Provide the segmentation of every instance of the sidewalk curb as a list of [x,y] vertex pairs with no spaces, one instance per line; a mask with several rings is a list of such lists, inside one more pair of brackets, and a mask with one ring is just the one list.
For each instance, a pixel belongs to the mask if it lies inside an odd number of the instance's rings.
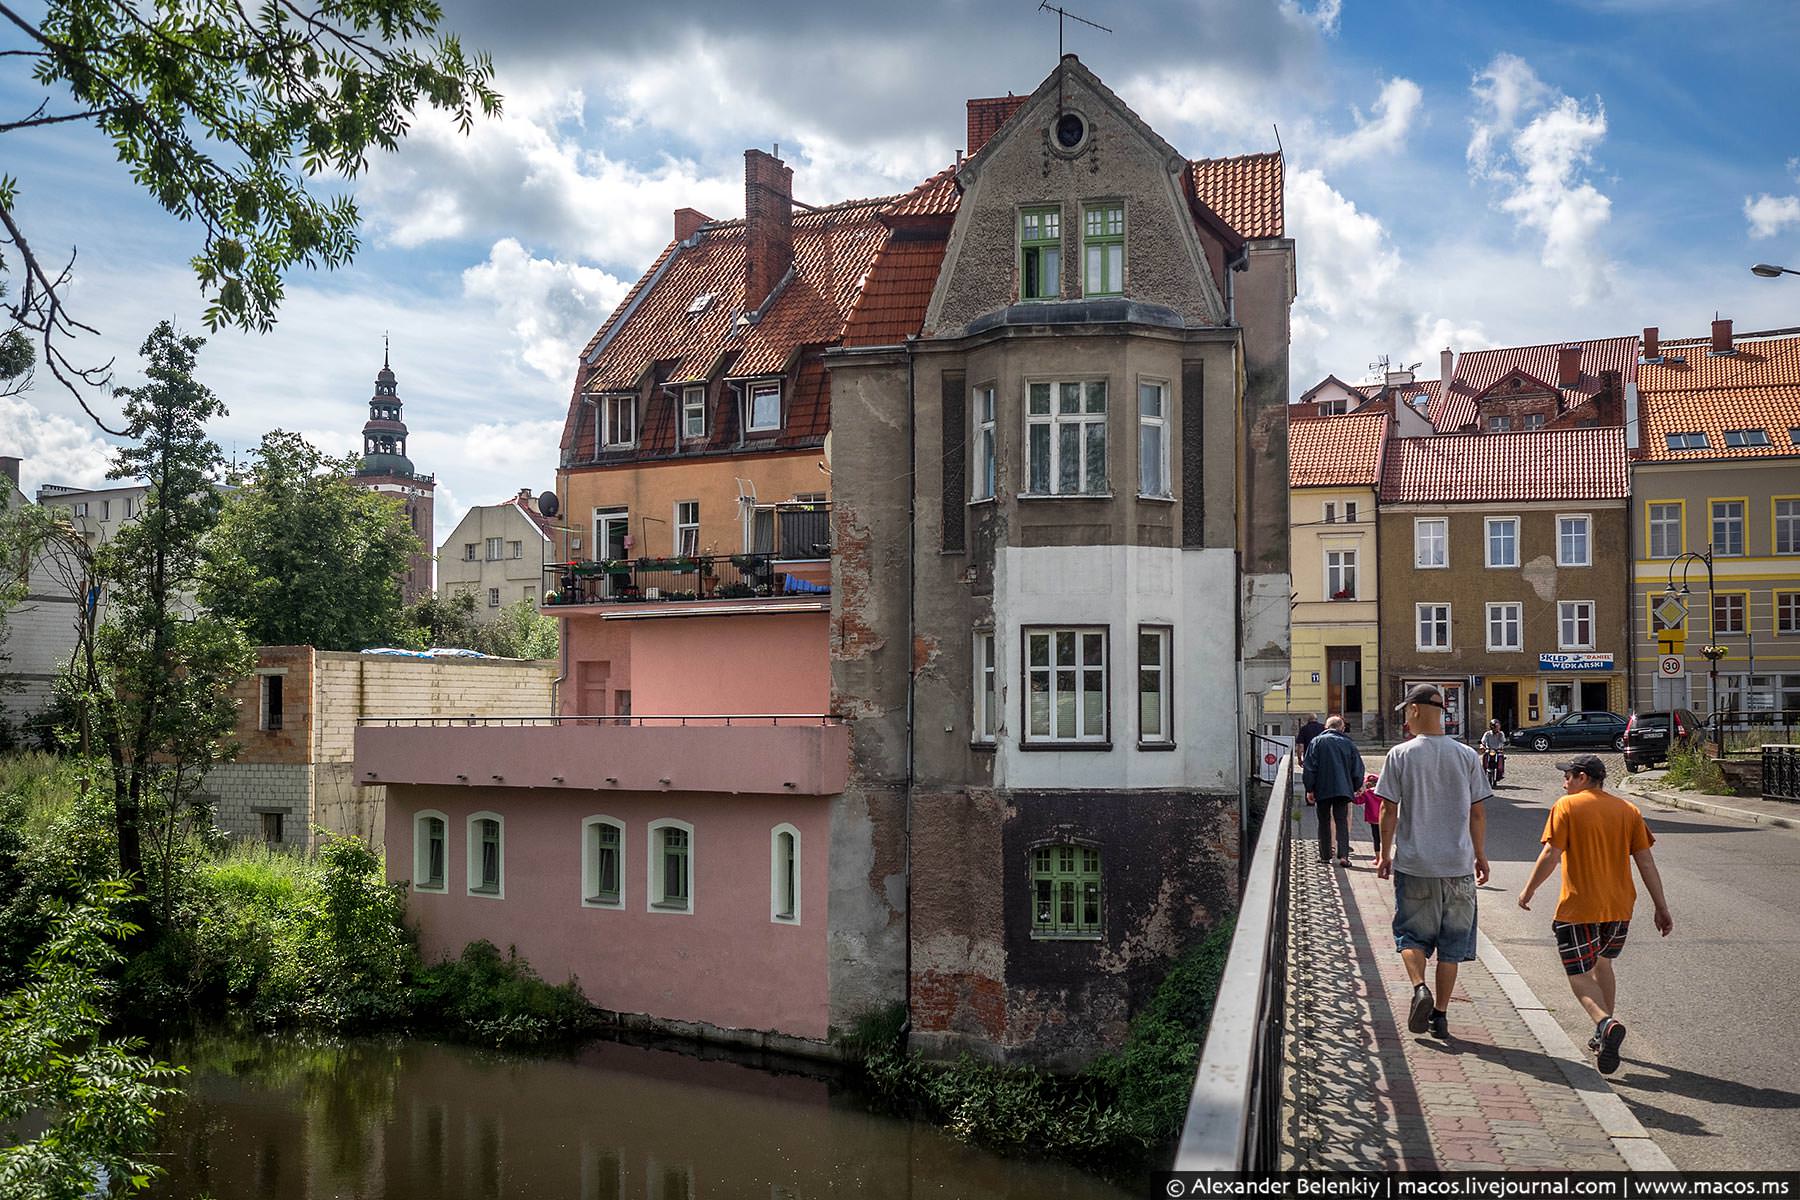
[[1783,814],[1765,813],[1739,808],[1634,784],[1621,779],[1620,787],[1645,799],[1674,808],[1787,829],[1800,829],[1800,819]]
[[1569,1083],[1632,1171],[1674,1171],[1674,1164],[1579,1049],[1527,983],[1485,933],[1477,931],[1478,956],[1548,1054],[1556,1062]]

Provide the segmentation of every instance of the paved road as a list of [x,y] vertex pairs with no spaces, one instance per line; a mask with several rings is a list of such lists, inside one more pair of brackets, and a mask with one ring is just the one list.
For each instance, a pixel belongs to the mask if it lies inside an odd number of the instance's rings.
[[[1676,928],[1668,939],[1657,938],[1642,886],[1630,939],[1619,964],[1619,1015],[1631,1029],[1613,1086],[1680,1169],[1800,1168],[1800,832],[1757,826],[1644,804]],[[1529,913],[1518,909],[1515,898],[1536,856],[1545,816],[1562,788],[1552,762],[1563,755],[1522,753],[1509,756],[1509,775],[1489,808],[1488,850],[1493,875],[1481,898],[1481,926],[1581,1046],[1593,1029],[1567,987],[1548,927],[1557,900],[1555,879],[1539,892]],[[1619,755],[1606,754],[1612,779],[1622,773]]]

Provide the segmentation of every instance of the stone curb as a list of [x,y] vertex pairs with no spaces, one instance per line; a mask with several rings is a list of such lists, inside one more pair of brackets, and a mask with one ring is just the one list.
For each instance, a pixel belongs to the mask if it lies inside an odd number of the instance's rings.
[[1587,1059],[1542,1002],[1485,933],[1477,932],[1478,956],[1548,1054],[1557,1063],[1566,1080],[1602,1128],[1630,1169],[1637,1171],[1674,1171],[1675,1165]]
[[1716,816],[1787,829],[1800,829],[1800,818],[1776,813],[1765,813],[1692,798],[1688,796],[1650,788],[1620,780],[1621,789],[1665,806]]

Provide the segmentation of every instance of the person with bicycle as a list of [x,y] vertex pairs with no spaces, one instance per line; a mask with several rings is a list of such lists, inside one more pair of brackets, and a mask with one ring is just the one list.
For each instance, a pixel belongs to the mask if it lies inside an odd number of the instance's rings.
[[1480,740],[1484,770],[1486,770],[1490,786],[1504,778],[1504,753],[1507,743],[1506,736],[1497,719],[1490,721],[1489,727],[1483,734]]

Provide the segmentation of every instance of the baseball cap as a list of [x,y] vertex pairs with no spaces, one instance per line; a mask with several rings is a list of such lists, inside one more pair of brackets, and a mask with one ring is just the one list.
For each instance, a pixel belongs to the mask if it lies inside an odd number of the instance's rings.
[[1607,774],[1604,762],[1597,756],[1590,754],[1577,755],[1566,761],[1555,763],[1556,769],[1567,772],[1580,772],[1595,780],[1603,780]]
[[1417,684],[1408,692],[1406,696],[1395,708],[1395,712],[1403,712],[1407,706],[1412,704],[1431,705],[1441,708],[1445,707],[1441,689],[1432,684]]

